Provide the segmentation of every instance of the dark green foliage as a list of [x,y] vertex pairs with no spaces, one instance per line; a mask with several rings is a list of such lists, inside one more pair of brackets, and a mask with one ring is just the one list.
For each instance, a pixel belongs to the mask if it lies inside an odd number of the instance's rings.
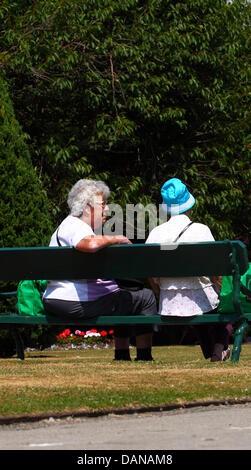
[[178,176],[185,181],[198,199],[195,216],[209,224],[217,238],[232,237],[248,228],[246,212],[250,174],[248,158],[248,28],[251,4],[244,0],[227,1],[195,0],[184,2],[173,0],[144,1],[140,0],[92,0],[14,1],[6,0],[0,8],[2,26],[0,58],[4,72],[9,80],[17,117],[30,137],[30,148],[33,164],[42,175],[52,204],[55,218],[60,219],[66,209],[65,198],[68,188],[80,177],[97,177],[108,181],[114,192],[113,196],[123,204],[127,202],[160,202],[159,188],[168,177]]
[[0,247],[27,246],[40,246],[48,243],[49,237],[51,234],[51,223],[50,219],[49,206],[45,192],[42,188],[32,166],[27,139],[20,126],[15,118],[11,102],[9,98],[7,88],[2,78],[0,76],[0,101],[1,105],[0,112],[0,186],[1,190],[0,205]]

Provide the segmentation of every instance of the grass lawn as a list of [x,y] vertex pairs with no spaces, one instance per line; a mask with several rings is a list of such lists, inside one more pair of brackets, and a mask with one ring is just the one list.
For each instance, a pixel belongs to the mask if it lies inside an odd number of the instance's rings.
[[[96,411],[119,408],[145,406],[163,406],[173,404],[180,404],[200,400],[229,399],[240,399],[251,398],[251,344],[243,344],[239,362],[211,363],[203,359],[199,346],[165,346],[153,348],[154,362],[113,362],[113,349],[88,350],[48,351],[26,353],[25,361],[20,361],[15,358],[5,359],[0,359],[0,415],[27,414],[33,414],[39,412],[55,412],[83,410],[90,411]],[[137,353],[133,347],[131,354],[133,359]]]

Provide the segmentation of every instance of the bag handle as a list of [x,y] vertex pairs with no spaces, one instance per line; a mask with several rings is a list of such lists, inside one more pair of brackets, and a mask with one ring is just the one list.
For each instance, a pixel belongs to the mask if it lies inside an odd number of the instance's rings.
[[58,246],[62,246],[62,244],[60,243],[58,235],[59,227],[58,228],[56,233],[56,237],[58,245]]
[[195,222],[190,222],[180,233],[176,239],[175,239],[173,243],[176,243],[178,240],[189,227],[190,226]]

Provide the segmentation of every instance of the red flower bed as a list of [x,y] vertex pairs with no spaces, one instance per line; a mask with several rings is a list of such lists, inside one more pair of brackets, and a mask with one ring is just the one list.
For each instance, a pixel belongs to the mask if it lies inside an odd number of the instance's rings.
[[79,345],[84,344],[88,345],[103,344],[108,344],[113,341],[113,337],[114,331],[112,330],[107,331],[105,330],[98,331],[97,329],[92,329],[85,332],[80,330],[76,330],[73,332],[67,328],[57,336],[57,345]]

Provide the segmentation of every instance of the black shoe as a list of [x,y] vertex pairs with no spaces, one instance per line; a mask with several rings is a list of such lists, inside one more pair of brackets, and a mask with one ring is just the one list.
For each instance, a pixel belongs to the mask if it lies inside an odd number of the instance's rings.
[[151,349],[152,348],[145,348],[141,349],[137,349],[137,358],[136,356],[135,361],[153,361],[154,359],[152,358]]
[[117,349],[116,351],[115,349],[115,354],[114,359],[115,361],[120,360],[127,361],[131,361],[131,359],[129,349]]

